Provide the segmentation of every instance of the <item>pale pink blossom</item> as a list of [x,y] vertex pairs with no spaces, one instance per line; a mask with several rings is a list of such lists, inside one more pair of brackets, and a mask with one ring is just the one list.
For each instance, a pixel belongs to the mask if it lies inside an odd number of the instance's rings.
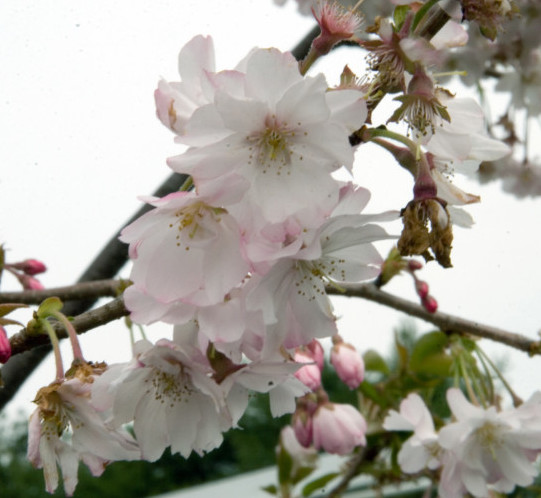
[[[71,496],[77,484],[77,472],[79,461],[85,462],[93,476],[100,476],[111,461],[122,460],[138,460],[142,456],[135,441],[128,432],[121,428],[113,429],[106,425],[104,418],[91,404],[90,396],[93,379],[99,378],[91,375],[83,380],[79,376],[60,382],[56,382],[40,390],[36,397],[37,408],[30,417],[27,457],[34,467],[43,469],[47,492],[53,493],[57,487],[59,478],[57,464],[61,469],[65,495]],[[66,439],[67,434],[72,437]]]
[[315,449],[324,449],[327,453],[345,455],[351,453],[357,446],[366,445],[366,422],[360,412],[350,405],[344,404],[337,404],[328,402],[320,405],[313,415],[313,442]]
[[351,389],[357,389],[363,380],[364,378],[364,363],[362,357],[352,344],[343,342],[340,338],[339,342],[335,342],[331,350],[331,356],[330,360],[337,373],[339,378]]
[[198,191],[207,194],[220,188],[225,177],[235,177],[240,192],[244,189],[245,210],[257,205],[264,219],[271,223],[279,223],[291,216],[303,213],[303,222],[313,226],[316,220],[322,221],[337,203],[338,187],[330,173],[342,166],[351,168],[353,161],[353,151],[348,139],[349,134],[363,124],[366,117],[366,105],[360,92],[349,90],[343,94],[338,91],[327,93],[327,84],[323,75],[303,78],[299,72],[297,62],[290,53],[282,53],[275,49],[258,50],[251,52],[244,62],[244,94],[240,97],[222,89],[216,92],[213,103],[196,109],[188,124],[181,142],[194,146],[183,154],[169,159],[168,163],[175,171],[192,175]]
[[390,410],[383,423],[384,429],[391,431],[411,431],[415,433],[403,444],[398,456],[398,462],[402,470],[407,473],[415,473],[420,471],[424,468],[434,469],[440,466],[443,451],[438,442],[438,438],[431,415],[422,398],[414,392],[400,403],[400,411]]
[[[130,255],[134,261],[130,277],[139,292],[133,301],[127,299],[128,307],[140,301],[147,294],[166,307],[160,314],[167,313],[167,305],[175,306],[181,303],[203,305],[209,305],[223,301],[225,295],[242,281],[248,272],[249,266],[242,256],[240,227],[226,210],[208,203],[216,199],[202,198],[193,192],[175,192],[161,199],[153,198],[148,200],[155,208],[121,231],[120,239],[130,244]],[[142,303],[149,311],[148,315],[133,307],[129,309],[138,312],[138,319],[144,323],[153,321],[152,307]]]
[[516,485],[527,486],[531,484],[539,472],[533,457],[541,451],[541,433],[539,425],[532,427],[526,422],[531,419],[527,414],[536,403],[523,409],[506,410],[499,412],[492,406],[486,409],[473,405],[467,401],[460,389],[452,388],[447,391],[447,400],[456,421],[446,426],[440,430],[438,441],[441,446],[452,455],[444,466],[441,478],[440,495],[444,498],[461,496],[466,491],[477,497],[488,497],[490,489],[506,493],[511,492]]
[[163,339],[153,345],[147,341],[139,341],[135,346],[135,356],[131,363],[112,366],[93,384],[93,402],[98,408],[111,413],[110,422],[115,427],[132,421],[135,435],[140,446],[143,460],[156,461],[167,447],[171,447],[171,451],[187,457],[194,451],[201,455],[219,446],[223,439],[222,433],[236,424],[243,410],[233,411],[228,409],[226,395],[222,389],[211,377],[213,372],[205,356],[194,347],[187,354],[174,342]]

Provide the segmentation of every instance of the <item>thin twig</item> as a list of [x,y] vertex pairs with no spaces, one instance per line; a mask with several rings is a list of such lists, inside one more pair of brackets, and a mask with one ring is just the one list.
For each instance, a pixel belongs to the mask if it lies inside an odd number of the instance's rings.
[[[81,314],[71,320],[71,323],[78,334],[80,334],[118,319],[129,314],[129,312],[125,307],[122,298],[118,297],[102,306]],[[23,329],[10,338],[10,342],[12,350],[12,356],[50,343],[48,335],[31,335],[27,333],[26,329]],[[53,327],[58,338],[65,338],[67,335],[65,328],[61,323],[54,323]]]
[[40,304],[44,300],[50,297],[57,297],[62,301],[95,299],[102,297],[116,297],[125,284],[120,280],[109,279],[87,282],[81,282],[73,285],[39,290],[29,290],[17,292],[0,292],[0,303]]
[[531,339],[525,336],[486,325],[441,312],[431,313],[427,311],[420,305],[380,290],[373,282],[368,284],[350,285],[345,286],[346,292],[342,293],[330,287],[326,290],[329,294],[344,295],[350,297],[359,297],[385,305],[436,325],[442,331],[446,333],[464,333],[473,335],[477,337],[486,338],[504,344],[533,355],[541,354],[541,341]]

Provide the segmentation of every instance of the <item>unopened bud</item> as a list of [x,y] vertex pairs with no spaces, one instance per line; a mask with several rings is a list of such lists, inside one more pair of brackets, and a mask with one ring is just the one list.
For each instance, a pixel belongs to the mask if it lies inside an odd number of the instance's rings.
[[428,295],[423,299],[422,300],[422,304],[425,309],[430,313],[434,313],[437,311],[438,305],[437,301],[432,297],[432,296]]
[[304,347],[310,352],[310,353],[320,370],[323,370],[324,366],[324,352],[323,348],[320,343],[320,342],[314,339]]
[[362,357],[352,345],[344,342],[339,342],[334,345],[331,350],[331,363],[335,369],[340,379],[351,389],[357,389],[363,380],[364,378],[364,363]]
[[31,276],[25,274],[23,275],[19,275],[18,278],[19,281],[25,290],[42,290],[45,288],[44,287],[39,280]]
[[416,291],[419,296],[422,300],[426,299],[428,297],[429,287],[427,283],[423,281],[419,280],[416,280],[415,285]]
[[423,268],[423,264],[415,260],[409,260],[408,263],[408,267],[410,271],[415,271],[419,270]]
[[321,370],[315,362],[311,355],[304,352],[296,352],[294,358],[297,363],[306,363],[306,365],[298,369],[295,373],[295,377],[312,390],[315,390],[321,386]]
[[12,267],[25,273],[25,274],[33,276],[45,272],[47,269],[45,264],[38,260],[34,259],[27,259],[22,262],[11,264]]
[[6,363],[11,355],[11,346],[5,330],[1,325],[0,328],[0,363]]

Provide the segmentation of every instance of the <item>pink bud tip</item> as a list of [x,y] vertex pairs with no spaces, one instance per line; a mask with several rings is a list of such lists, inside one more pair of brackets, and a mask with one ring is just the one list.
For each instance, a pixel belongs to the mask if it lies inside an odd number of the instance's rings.
[[19,280],[21,284],[25,290],[43,290],[44,288],[43,284],[37,279],[25,274],[25,275],[20,275]]
[[422,269],[423,267],[422,263],[419,262],[415,260],[409,260],[408,263],[408,267],[410,271],[416,271]]
[[423,299],[422,300],[422,304],[425,309],[429,312],[431,313],[435,313],[437,311],[438,305],[437,301],[432,297],[432,296],[428,295]]
[[419,280],[418,279],[415,283],[416,291],[420,298],[423,300],[427,299],[429,290],[429,287],[427,283],[423,281]]
[[38,260],[34,259],[28,259],[20,263],[13,265],[13,266],[22,271],[26,274],[31,276],[39,274],[45,272],[47,269],[44,263]]
[[8,338],[4,328],[0,326],[0,363],[6,363],[11,355],[11,346]]

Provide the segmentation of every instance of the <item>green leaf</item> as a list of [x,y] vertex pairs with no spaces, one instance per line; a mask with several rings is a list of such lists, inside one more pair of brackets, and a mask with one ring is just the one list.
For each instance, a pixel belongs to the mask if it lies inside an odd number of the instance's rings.
[[365,370],[369,371],[373,371],[380,372],[385,374],[389,374],[390,370],[387,364],[381,355],[377,351],[370,349],[365,352],[363,356],[365,366]]
[[62,309],[63,305],[62,301],[57,297],[51,297],[44,300],[39,307],[37,313],[38,317],[45,318],[55,313],[60,311]]
[[393,14],[393,21],[395,25],[397,30],[399,30],[403,24],[406,17],[410,9],[411,8],[407,5],[402,5],[396,7]]
[[292,484],[294,485],[298,483],[310,475],[316,468],[316,466],[310,467],[306,466],[298,468],[295,473],[292,475],[291,480]]
[[426,334],[420,337],[415,344],[411,354],[409,366],[412,371],[418,374],[426,374],[440,376],[450,376],[450,368],[453,360],[446,352],[449,342],[448,336],[440,331],[435,331]]
[[359,387],[359,391],[367,398],[371,400],[379,406],[386,407],[388,404],[387,400],[382,396],[374,386],[366,381],[363,381]]
[[277,485],[269,485],[267,486],[261,488],[261,489],[266,492],[272,495],[277,495],[278,490],[276,486]]
[[290,454],[281,446],[278,456],[277,460],[278,472],[278,477],[280,485],[286,484],[291,482],[291,476],[293,465],[293,460]]
[[323,488],[327,484],[339,475],[338,471],[333,473],[330,473],[320,477],[304,486],[302,490],[302,496],[306,498],[316,491]]
[[8,314],[16,309],[23,308],[28,308],[28,305],[24,304],[16,303],[2,303],[4,304],[0,304],[0,317],[2,317]]

